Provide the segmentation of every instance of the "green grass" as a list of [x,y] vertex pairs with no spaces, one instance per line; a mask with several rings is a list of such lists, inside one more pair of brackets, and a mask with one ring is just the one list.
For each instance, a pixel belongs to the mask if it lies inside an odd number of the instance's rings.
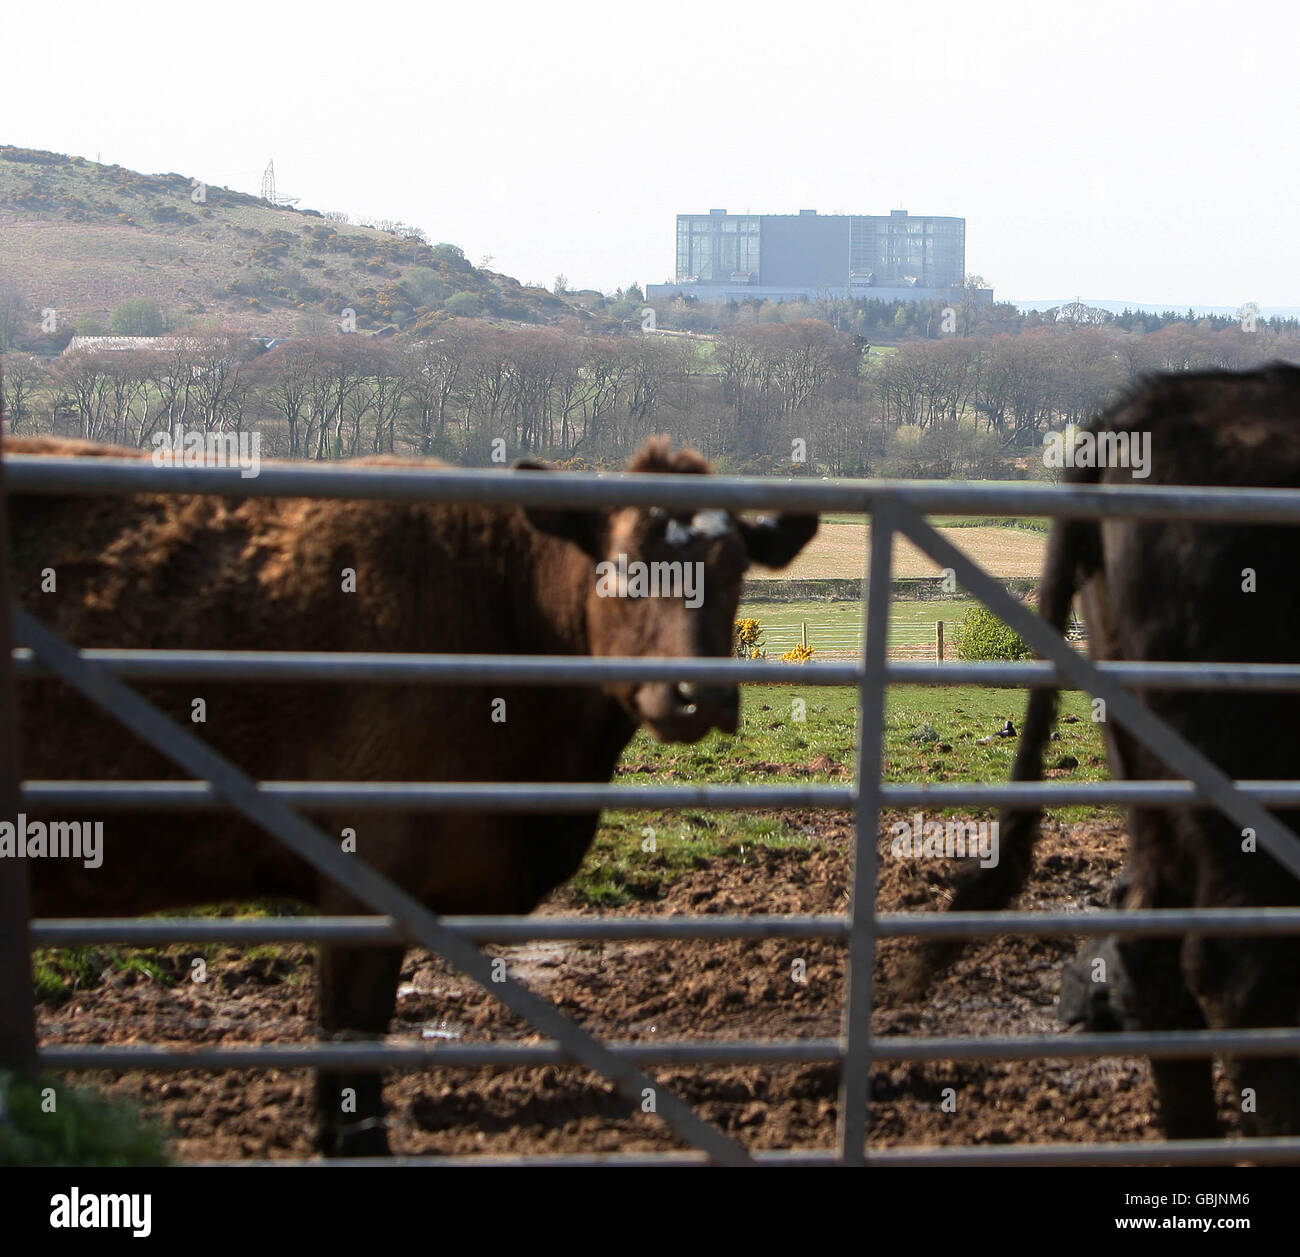
[[598,907],[616,907],[635,900],[659,899],[669,884],[684,872],[705,867],[718,858],[743,864],[754,860],[759,850],[807,850],[813,841],[781,817],[761,814],[687,811],[670,813],[613,811],[605,813],[595,841],[581,869],[570,884],[580,901]]
[[[715,731],[695,745],[658,743],[645,730],[638,732],[624,753],[622,763],[641,781],[654,777],[716,783],[807,780],[792,770],[780,771],[766,765],[803,765],[822,755],[836,763],[852,765],[856,735],[856,691],[848,687],[831,688],[778,685],[746,688],[743,697],[741,730],[733,737]],[[802,723],[794,717],[794,699],[804,701],[806,718]],[[772,665],[774,669],[797,671],[797,665]]]
[[1050,531],[1051,519],[1039,517],[983,517],[955,516],[931,516],[926,518],[934,527],[960,528],[969,527],[1001,527],[1024,530],[1046,534]]
[[[61,1002],[76,991],[97,985],[105,973],[133,973],[168,986],[188,978],[194,958],[201,957],[211,965],[214,961],[239,958],[244,969],[251,965],[274,966],[284,959],[284,948],[273,944],[237,949],[225,944],[187,944],[140,948],[90,944],[67,947],[34,949],[32,962],[36,999]],[[301,915],[304,910],[301,905],[278,900],[231,902],[205,906],[180,915],[253,918]],[[175,913],[151,914],[155,919],[173,917]]]
[[[850,687],[774,685],[746,687],[743,699],[741,730],[733,737],[715,731],[695,745],[657,743],[646,731],[638,732],[623,755],[623,781],[656,779],[725,783],[840,780],[840,776],[805,770],[819,756],[852,769],[856,758],[856,690]],[[977,740],[995,733],[1008,718],[1020,726],[1026,701],[1023,691],[967,686],[944,687],[892,686],[886,700],[885,780],[899,782],[918,780],[1003,781],[1009,776],[1016,740],[1002,738],[981,746]],[[1080,760],[1070,780],[1107,780],[1100,728],[1090,720],[1090,700],[1080,692],[1068,692],[1061,695],[1059,740],[1050,744],[1048,767],[1067,754]],[[914,742],[912,732],[928,723],[939,735],[933,744]],[[795,699],[803,700],[804,721],[796,719]],[[935,748],[946,743],[954,749],[940,753]],[[793,673],[798,665],[779,665]]]
[[[998,782],[1009,779],[1018,739],[1000,738],[981,744],[980,740],[994,734],[1008,718],[1021,727],[1026,700],[1024,691],[963,687],[944,688],[894,687],[887,698],[884,780],[891,782],[933,781]],[[1050,771],[1067,756],[1079,763],[1064,773],[1072,783],[1109,780],[1100,725],[1091,721],[1091,701],[1083,692],[1062,693],[1056,729],[1061,738],[1048,744],[1043,765]],[[1072,823],[1094,813],[1095,809],[1075,807],[1047,810],[1049,818]],[[931,740],[920,732],[928,724],[937,736]]]
[[[74,991],[97,985],[105,973],[135,973],[171,986],[179,977],[178,957],[168,953],[177,949],[141,948],[122,948],[103,945],[82,945],[62,948],[40,948],[33,951],[33,972],[36,997],[41,1000],[59,1000],[69,997]],[[203,949],[190,947],[188,956],[203,954]]]
[[[623,756],[622,785],[658,781],[717,783],[851,783],[856,761],[856,690],[779,684],[745,689],[741,731],[733,738],[715,732],[694,746],[656,743],[647,733],[639,732]],[[717,858],[750,859],[759,848],[799,851],[815,841],[781,816],[747,813],[691,813],[611,812],[604,817],[595,843],[571,885],[580,901],[606,907],[659,897],[674,877]],[[1017,740],[992,737],[1008,718],[1020,728],[1026,699],[1023,691],[964,687],[906,687],[892,687],[886,702],[884,776],[887,783],[1004,781],[1009,778]],[[1069,781],[1100,781],[1108,778],[1100,727],[1091,721],[1087,695],[1062,693],[1057,730],[1061,737],[1048,745],[1044,766],[1050,770],[1070,756],[1078,765],[1060,771]],[[1047,818],[1070,824],[1098,814],[1097,808],[1047,808]],[[796,720],[795,699],[803,700],[805,721]],[[654,830],[654,848],[646,850],[646,827]],[[974,809],[953,809],[962,816],[979,815]]]
[[[822,652],[860,649],[863,609],[860,601],[805,600],[776,603],[764,602],[742,603],[737,618],[756,618],[764,627],[769,657],[777,656],[799,640],[800,622],[807,623],[809,644]],[[891,603],[889,644],[893,646],[934,642],[934,622],[943,619],[949,639],[955,626],[976,603],[970,599],[926,599],[922,600],[895,600]]]

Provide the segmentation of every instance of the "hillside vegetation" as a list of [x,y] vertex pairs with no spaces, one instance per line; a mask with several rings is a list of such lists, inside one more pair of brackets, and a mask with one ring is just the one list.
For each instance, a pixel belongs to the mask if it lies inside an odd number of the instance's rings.
[[23,298],[24,316],[16,345],[40,336],[40,352],[49,352],[50,339],[39,330],[42,309],[55,309],[64,342],[76,331],[108,331],[114,310],[133,300],[153,302],[171,326],[206,322],[257,335],[280,336],[322,329],[321,320],[337,321],[345,309],[355,310],[358,331],[391,325],[412,330],[441,313],[537,323],[590,315],[558,296],[472,265],[455,245],[429,244],[417,230],[394,223],[390,231],[355,225],[315,211],[277,207],[257,197],[207,185],[183,174],[144,175],[121,167],[42,151],[0,145],[0,283]]

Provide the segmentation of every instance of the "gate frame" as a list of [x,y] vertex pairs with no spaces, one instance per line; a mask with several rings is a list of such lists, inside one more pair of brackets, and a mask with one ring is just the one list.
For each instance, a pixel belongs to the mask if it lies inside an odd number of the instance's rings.
[[[31,964],[29,872],[23,860],[0,861],[0,1008],[6,1011],[0,1019],[0,1066],[28,1078],[36,1077],[38,1055]],[[18,724],[14,676],[11,665],[12,645],[9,616],[3,613],[10,605],[8,586],[7,522],[3,452],[0,440],[0,816],[14,816],[19,810]],[[3,392],[0,388],[0,437],[4,428]]]
[[[1054,668],[1036,683],[1069,684],[1101,698],[1120,723],[1188,782],[1160,783],[1191,788],[1199,799],[1255,830],[1264,850],[1300,878],[1300,840],[1271,816],[1252,792],[1242,789],[1091,661],[1086,659],[921,518],[926,502],[939,493],[944,509],[983,513],[990,503],[1023,497],[1026,485],[981,492],[983,485],[901,486],[880,482],[801,486],[756,480],[625,474],[603,478],[398,470],[375,478],[373,471],[278,468],[256,490],[217,469],[159,469],[137,460],[26,457],[9,460],[19,492],[163,492],[342,497],[454,498],[551,505],[783,505],[827,498],[824,508],[851,492],[873,521],[866,585],[866,628],[859,688],[859,736],[853,893],[846,922],[849,948],[843,1034],[840,1045],[839,1163],[865,1163],[871,1063],[881,1058],[915,1060],[1096,1054],[1103,1039],[1102,1054],[1198,1055],[1217,1050],[1260,1056],[1300,1048],[1300,1029],[1076,1035],[1066,1044],[1046,1036],[984,1041],[871,1039],[872,966],[879,927],[875,906],[879,812],[895,793],[881,784],[885,692],[894,674],[886,659],[892,542],[898,532],[959,576],[969,592],[1023,636]],[[38,665],[60,677],[194,776],[210,801],[224,801],[386,917],[385,927],[443,957],[532,1024],[553,1036],[553,1044],[482,1047],[468,1044],[416,1053],[374,1044],[339,1044],[279,1053],[315,1062],[361,1062],[378,1069],[398,1056],[410,1063],[531,1059],[553,1053],[601,1073],[634,1103],[650,1088],[667,1123],[714,1164],[747,1164],[774,1158],[751,1155],[635,1067],[634,1060],[813,1059],[828,1046],[811,1039],[745,1054],[746,1044],[694,1041],[653,1047],[605,1044],[513,979],[493,981],[490,961],[469,940],[363,862],[343,854],[323,832],[125,684],[109,662],[67,645],[15,603],[13,624]],[[1060,504],[1064,515],[1151,515],[1202,520],[1261,517],[1255,522],[1300,523],[1300,492],[1289,490],[1182,490],[1166,486],[1113,489],[1037,487],[1008,514]],[[1178,1155],[1239,1160],[1248,1141],[1257,1156],[1292,1159],[1300,1153],[1300,1138],[1219,1142]],[[43,1050],[40,1061],[59,1067],[103,1067],[115,1049]],[[947,933],[1007,932],[1005,912],[963,915],[1000,921],[948,921]],[[871,1152],[870,1161],[917,1164],[943,1160],[919,1148]],[[1300,913],[1276,909],[1259,933],[1296,933]],[[607,786],[555,788],[593,800],[627,799],[631,791]],[[1287,689],[1300,687],[1300,665],[1261,665]],[[1124,934],[1176,932],[1168,921],[1136,922],[1125,912]],[[1120,1160],[1135,1151],[1125,1144],[1087,1148],[1084,1159]],[[164,1053],[185,1068],[222,1052]],[[700,806],[700,788],[672,790],[680,806]],[[928,934],[921,922],[902,922],[899,934]],[[821,1154],[792,1153],[779,1160],[827,1161]],[[1052,790],[1022,790],[1022,801],[1046,799]],[[1170,1159],[1179,1146],[1144,1145]],[[679,679],[685,661],[661,661]],[[1024,665],[1014,665],[1012,684],[1025,683]],[[1008,1155],[1042,1161],[1038,1148]],[[961,1163],[991,1160],[964,1149]],[[816,684],[817,665],[804,671],[804,684]],[[1097,802],[1109,792],[1092,786],[1085,793]],[[1231,672],[1251,665],[1217,665],[1208,671]],[[1224,917],[1223,932],[1241,932],[1241,926]],[[438,788],[425,786],[426,796],[438,806]],[[734,676],[738,664],[711,665]],[[1197,920],[1197,910],[1182,910],[1180,920]],[[7,651],[0,673],[12,671]],[[588,659],[575,666],[595,673]]]

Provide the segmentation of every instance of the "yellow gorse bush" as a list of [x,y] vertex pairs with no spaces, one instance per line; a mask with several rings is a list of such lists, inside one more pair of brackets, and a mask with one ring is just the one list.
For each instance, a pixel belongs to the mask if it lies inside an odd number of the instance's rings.
[[747,618],[735,621],[733,642],[735,655],[740,660],[766,658],[766,652],[761,623],[757,619]]

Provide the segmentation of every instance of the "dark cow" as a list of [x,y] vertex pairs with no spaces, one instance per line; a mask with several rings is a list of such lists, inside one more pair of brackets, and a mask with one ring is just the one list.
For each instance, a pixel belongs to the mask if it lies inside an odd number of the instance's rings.
[[[789,562],[817,531],[815,515],[746,521],[721,512],[526,510],[469,505],[193,496],[30,496],[10,500],[12,590],[31,612],[78,647],[507,653],[613,656],[728,656],[744,571],[751,561],[778,568]],[[604,782],[641,723],[663,740],[696,741],[711,729],[736,730],[739,700],[735,689],[661,683],[566,687],[292,685],[144,686],[145,694],[187,727],[200,697],[207,717],[196,729],[242,769],[262,779]],[[102,867],[68,859],[32,859],[34,916],[132,914],[249,897],[286,896],[330,914],[366,911],[262,831],[226,815],[178,819],[142,814],[106,818]],[[357,855],[439,913],[526,913],[576,870],[594,836],[597,814],[512,816],[467,814],[351,816],[333,812],[316,817],[328,834],[355,828]],[[54,680],[40,680],[21,687],[21,767],[28,779],[165,779],[179,776],[169,762]],[[320,1018],[324,1033],[384,1034],[392,1012],[403,949],[327,947],[320,952]],[[323,1074],[317,1082],[324,1151],[355,1156],[386,1151],[379,1074]],[[702,589],[660,589],[676,596],[634,597],[635,582],[597,590],[599,562],[700,563]],[[655,440],[629,464],[635,472],[706,473],[702,457]],[[133,451],[46,439],[8,441],[9,453],[129,456]],[[339,1114],[344,1087],[356,1089],[356,1117]]]
[[[1039,612],[1058,630],[1064,627],[1076,591],[1081,593],[1092,656],[1098,660],[1300,662],[1300,529],[1189,522],[1114,520],[1057,522],[1050,537]],[[1085,948],[1063,985],[1066,1014],[1095,1029],[1241,1028],[1300,1025],[1300,939],[1188,937],[1099,941]],[[1173,374],[1149,378],[1091,425],[1095,434],[1150,434],[1150,484],[1300,488],[1300,369],[1276,364],[1254,372]],[[1131,809],[1130,861],[1116,901],[1133,908],[1300,906],[1300,882],[1242,836],[1241,828],[1215,811]],[[1147,691],[1141,699],[1219,767],[1235,778],[1297,778],[1300,695]],[[966,868],[959,879],[951,910],[1005,908],[1027,881],[1039,814],[1020,812],[1002,817],[1002,863],[995,869]],[[1152,1062],[1163,1126],[1172,1138],[1210,1137],[1219,1132],[1208,1060]],[[1245,1111],[1246,1130],[1258,1134],[1300,1133],[1300,1068],[1294,1058],[1233,1062],[1237,1087],[1255,1089],[1254,1112]],[[1032,694],[1012,778],[1037,780],[1057,705],[1054,691]],[[1121,728],[1106,724],[1109,762],[1115,779],[1167,779],[1177,775]],[[931,944],[922,951],[909,987],[915,994],[957,949]],[[1076,484],[1133,484],[1127,468],[1074,468],[1066,478]],[[1108,985],[1097,989],[1088,981],[1091,957],[1108,958]],[[1300,832],[1300,812],[1276,813],[1293,832]]]

